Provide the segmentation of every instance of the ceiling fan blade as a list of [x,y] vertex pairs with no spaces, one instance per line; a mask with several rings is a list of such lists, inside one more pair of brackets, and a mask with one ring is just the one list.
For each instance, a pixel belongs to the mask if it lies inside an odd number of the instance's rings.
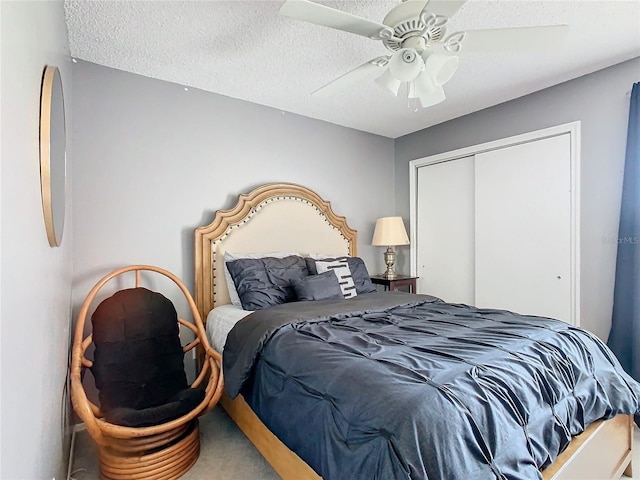
[[352,33],[374,39],[392,38],[394,32],[393,29],[381,23],[372,21],[316,3],[305,0],[287,0],[280,9],[279,13],[284,16],[318,25],[324,26]]
[[371,60],[361,65],[314,91],[311,95],[317,97],[328,97],[364,79],[373,71],[377,71],[382,67],[387,66],[389,56],[382,56]]
[[449,18],[459,11],[462,6],[467,3],[468,0],[429,0],[426,4],[422,11]]
[[472,30],[464,32],[454,33],[445,40],[445,48],[448,49],[449,39],[457,39],[461,46],[460,51],[465,52],[519,51],[538,50],[556,47],[565,37],[569,29],[568,25],[510,28],[479,30]]

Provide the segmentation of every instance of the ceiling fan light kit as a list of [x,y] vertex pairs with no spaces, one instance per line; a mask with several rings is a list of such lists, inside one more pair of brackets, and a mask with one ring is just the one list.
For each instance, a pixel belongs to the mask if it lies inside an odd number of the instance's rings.
[[365,79],[374,71],[384,70],[374,81],[397,97],[404,83],[409,99],[418,99],[422,107],[432,106],[446,99],[442,86],[452,79],[459,67],[459,57],[451,54],[470,51],[518,51],[554,47],[568,33],[567,25],[477,30],[457,32],[447,36],[447,28],[450,18],[458,12],[468,0],[404,0],[390,11],[380,23],[307,0],[286,0],[278,12],[283,16],[367,37],[381,42],[392,54],[374,58],[314,91],[313,96],[327,96],[335,94]]
[[423,108],[440,103],[446,99],[442,86],[451,79],[457,70],[459,63],[459,57],[437,54],[428,55],[425,51],[426,61],[415,49],[407,48],[395,52],[389,60],[387,69],[375,80],[377,84],[383,87],[394,95],[398,97],[402,83],[407,83],[407,98],[412,99],[417,99],[421,102],[417,105],[413,102],[408,102],[409,106],[414,109],[418,106]]

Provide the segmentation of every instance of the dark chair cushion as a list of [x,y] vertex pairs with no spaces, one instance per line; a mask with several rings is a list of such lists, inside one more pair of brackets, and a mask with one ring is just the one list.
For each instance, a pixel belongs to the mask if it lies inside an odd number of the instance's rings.
[[[357,294],[372,293],[377,291],[375,287],[371,281],[369,273],[363,260],[359,257],[345,257],[337,257],[318,259],[317,260],[325,262],[339,260],[346,260],[355,285]],[[305,260],[310,274],[315,276],[318,272],[315,264],[316,259],[306,257]]]
[[249,258],[240,259],[226,263],[227,267],[236,287],[237,292],[242,304],[242,308],[246,310],[260,310],[272,306],[295,301],[296,297],[292,284],[292,280],[301,279],[309,275],[305,260],[301,257],[293,255],[282,258],[268,257],[255,259]]
[[104,418],[111,423],[124,426],[141,427],[158,425],[180,417],[187,414],[203,401],[205,394],[204,390],[198,389],[186,388],[170,399],[164,404],[154,407],[143,409],[137,409],[121,407],[107,411]]
[[324,273],[316,275],[310,275],[302,279],[293,280],[293,287],[298,301],[314,301],[330,299],[344,299],[343,294],[337,277],[332,270]]
[[[93,332],[93,341],[95,348],[92,370],[99,393],[100,406],[106,417],[112,417],[116,420],[122,416],[121,412],[112,413],[117,409],[141,411],[160,407],[160,412],[142,413],[141,417],[178,418],[194,398],[187,383],[184,367],[184,355],[179,336],[177,313],[171,301],[162,295],[144,288],[134,288],[119,291],[99,304],[92,316]],[[184,399],[185,406],[166,406],[174,402],[181,403]],[[128,426],[136,426],[131,421],[126,419]],[[174,413],[168,414],[168,409]]]

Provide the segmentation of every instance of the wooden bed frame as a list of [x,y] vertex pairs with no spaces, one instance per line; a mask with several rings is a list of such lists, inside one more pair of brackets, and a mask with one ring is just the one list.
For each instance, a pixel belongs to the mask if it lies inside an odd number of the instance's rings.
[[[212,307],[230,303],[223,272],[223,252],[227,251],[251,253],[288,252],[356,255],[357,233],[348,226],[345,218],[334,213],[330,204],[308,188],[296,184],[280,183],[265,185],[239,197],[237,205],[231,209],[217,211],[213,223],[195,229],[195,298],[201,317],[205,320]],[[632,476],[633,420],[632,415],[619,415],[611,419],[598,421],[587,427],[583,433],[575,437],[564,452],[542,474],[544,480],[618,479],[623,475]],[[233,400],[224,393],[220,402],[229,415],[280,476],[286,480],[317,480],[322,478],[268,429],[251,409],[241,395]]]

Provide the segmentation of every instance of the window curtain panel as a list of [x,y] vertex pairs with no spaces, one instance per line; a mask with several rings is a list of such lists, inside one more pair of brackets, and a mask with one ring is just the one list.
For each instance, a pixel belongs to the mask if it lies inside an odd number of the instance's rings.
[[[633,85],[631,96],[621,209],[618,243],[612,324],[608,345],[617,356],[625,370],[636,380],[640,380],[640,185],[640,82]],[[635,422],[640,425],[638,414]]]

